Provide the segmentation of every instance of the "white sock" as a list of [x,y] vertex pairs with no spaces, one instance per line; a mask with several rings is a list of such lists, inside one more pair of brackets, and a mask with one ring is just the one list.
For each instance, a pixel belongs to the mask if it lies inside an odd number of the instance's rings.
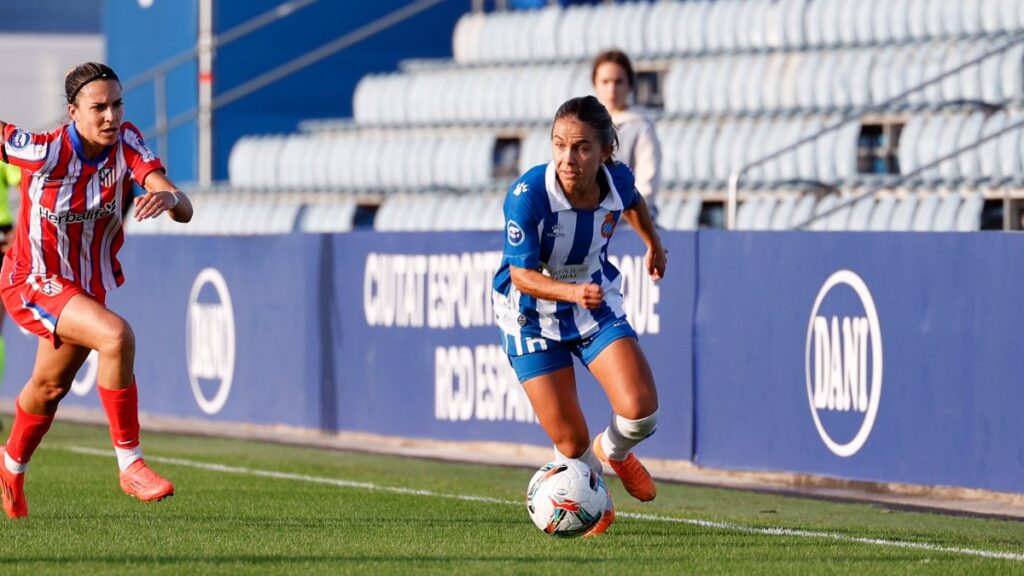
[[4,465],[8,471],[14,474],[23,474],[27,469],[28,463],[20,463],[15,460],[4,451]]
[[143,455],[141,445],[135,446],[137,447],[127,449],[115,447],[114,448],[118,461],[119,468],[122,472],[127,470],[134,462],[143,458]]
[[605,454],[610,460],[621,461],[627,458],[632,448],[655,432],[660,411],[656,409],[651,415],[637,420],[630,420],[616,414],[612,416],[611,423],[601,436],[601,446]]
[[557,447],[553,447],[554,461],[559,462],[567,462],[571,460],[579,460],[588,466],[595,475],[603,477],[603,469],[601,463],[594,453],[591,447],[588,446],[586,452],[578,458],[574,459],[564,455],[559,451]]

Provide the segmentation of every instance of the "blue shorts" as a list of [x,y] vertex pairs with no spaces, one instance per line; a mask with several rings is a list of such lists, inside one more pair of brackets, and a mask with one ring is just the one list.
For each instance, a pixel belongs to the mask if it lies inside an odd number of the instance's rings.
[[[572,355],[576,356],[587,366],[610,344],[619,339],[629,337],[637,339],[637,334],[624,317],[603,327],[587,338],[564,341],[559,341],[541,337],[531,337],[504,335],[506,352],[521,384],[532,378],[548,374],[572,365]],[[517,347],[516,339],[520,341]]]

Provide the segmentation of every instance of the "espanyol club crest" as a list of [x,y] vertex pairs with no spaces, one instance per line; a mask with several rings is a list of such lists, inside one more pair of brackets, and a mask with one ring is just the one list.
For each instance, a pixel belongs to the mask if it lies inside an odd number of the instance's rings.
[[115,181],[115,172],[113,167],[109,166],[105,166],[98,171],[98,175],[102,186],[105,187],[110,187],[114,185]]
[[613,234],[616,224],[615,219],[613,214],[609,212],[606,216],[604,221],[601,226],[601,236],[605,238],[610,238]]

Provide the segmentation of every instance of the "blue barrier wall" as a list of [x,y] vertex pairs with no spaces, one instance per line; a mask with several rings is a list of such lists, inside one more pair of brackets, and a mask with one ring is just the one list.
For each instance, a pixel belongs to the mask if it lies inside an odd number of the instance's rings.
[[[642,273],[642,246],[631,233],[615,238],[612,253],[624,273],[628,309],[659,384],[663,424],[639,453],[723,468],[799,472],[870,481],[959,486],[1024,493],[1024,393],[1019,392],[1017,355],[1024,346],[1024,312],[1015,300],[1024,277],[1019,235],[737,233],[709,232],[664,234],[671,260],[668,277],[655,287]],[[355,233],[334,236],[300,235],[246,238],[130,237],[122,253],[129,284],[113,293],[109,304],[132,322],[138,337],[138,371],[143,411],[164,415],[441,439],[547,443],[502,353],[489,301],[490,277],[499,260],[500,235],[485,233]],[[7,369],[0,396],[11,399],[30,373],[36,341],[6,323]],[[602,428],[610,413],[600,387],[580,369],[580,395],[593,431]],[[87,364],[68,403],[97,407]]]
[[[503,353],[490,304],[491,279],[500,259],[502,234],[382,234],[359,232],[335,236],[301,235],[250,238],[130,237],[121,253],[128,284],[111,294],[108,304],[132,323],[137,337],[137,370],[143,411],[162,415],[267,424],[280,423],[316,429],[366,431],[380,434],[459,440],[487,440],[541,444],[548,443]],[[688,459],[692,456],[692,327],[695,236],[681,234],[668,240],[677,263],[668,278],[655,288],[642,270],[642,244],[626,233],[613,251],[623,270],[627,305],[660,385],[663,412],[679,416],[665,419],[657,435],[645,444],[643,453],[665,458]],[[11,399],[30,374],[36,342],[9,322],[5,330],[8,364],[2,394]],[[601,388],[579,367],[581,399],[595,433],[604,426],[611,414]],[[88,362],[66,404],[96,407],[94,362]]]
[[[1019,354],[1024,348],[1024,314],[1018,296],[1024,281],[1024,254],[1020,235],[748,233],[701,232],[699,246],[699,289],[697,321],[697,463],[713,467],[797,471],[862,480],[951,485],[1024,493],[1024,397],[1020,384]],[[856,435],[868,424],[859,449]],[[866,299],[854,289],[859,277]]]
[[[318,318],[321,294],[318,278],[323,236],[293,236],[238,238],[157,237],[131,236],[121,254],[127,285],[111,293],[107,304],[132,324],[137,340],[136,365],[141,410],[154,414],[228,421],[319,427],[322,374],[319,325],[309,319]],[[7,359],[2,396],[13,397],[30,375],[38,338],[22,334],[10,320],[4,326]],[[95,392],[94,363],[90,360],[80,373],[81,384],[62,403],[99,408]]]
[[[337,423],[346,429],[407,436],[462,440],[495,440],[543,444],[547,442],[501,348],[500,331],[494,324],[490,301],[491,280],[500,260],[501,234],[355,233],[333,237],[332,260],[336,309],[330,316],[335,319],[334,378],[337,383]],[[642,268],[642,244],[630,233],[615,240],[612,250],[625,274],[624,293],[630,302],[633,320],[658,381],[663,413],[674,415],[664,419],[657,434],[644,444],[642,453],[665,458],[689,459],[692,453],[692,327],[695,236],[675,234],[667,242],[678,262],[664,281],[654,288]],[[577,365],[581,403],[595,434],[611,417],[605,394],[582,366]]]

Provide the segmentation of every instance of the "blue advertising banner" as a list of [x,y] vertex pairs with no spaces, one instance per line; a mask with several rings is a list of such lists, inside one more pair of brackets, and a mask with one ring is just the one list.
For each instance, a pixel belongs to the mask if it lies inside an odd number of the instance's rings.
[[804,472],[860,480],[970,487],[1024,493],[1024,397],[1020,385],[1019,353],[1024,347],[1024,312],[1018,300],[1024,281],[1024,253],[1019,235],[906,234],[732,233],[700,233],[696,355],[696,462],[713,467]]
[[[216,420],[319,427],[322,389],[321,302],[320,261],[324,237],[311,235],[265,237],[171,237],[131,236],[120,255],[127,282],[108,296],[108,306],[130,322],[137,338],[136,368],[141,410],[154,414]],[[6,361],[2,397],[13,398],[30,376],[39,338],[25,334],[8,319],[5,325]],[[74,388],[61,404],[100,407],[95,391],[97,362],[95,352],[81,369]]]
[[[500,261],[503,236],[499,233],[354,233],[332,237],[333,272],[336,313],[333,379],[337,382],[337,423],[345,429],[405,436],[458,440],[489,440],[545,444],[549,443],[506,359],[490,302],[492,277]],[[632,233],[624,233],[612,243],[613,260],[623,273],[627,313],[640,338],[659,385],[662,419],[658,432],[638,452],[664,458],[689,459],[692,454],[692,317],[694,305],[695,235],[672,235],[665,239],[673,258],[666,279],[654,285],[643,267],[643,245]],[[576,364],[579,394],[593,434],[602,429],[610,419],[610,408],[601,388],[581,365]]]

